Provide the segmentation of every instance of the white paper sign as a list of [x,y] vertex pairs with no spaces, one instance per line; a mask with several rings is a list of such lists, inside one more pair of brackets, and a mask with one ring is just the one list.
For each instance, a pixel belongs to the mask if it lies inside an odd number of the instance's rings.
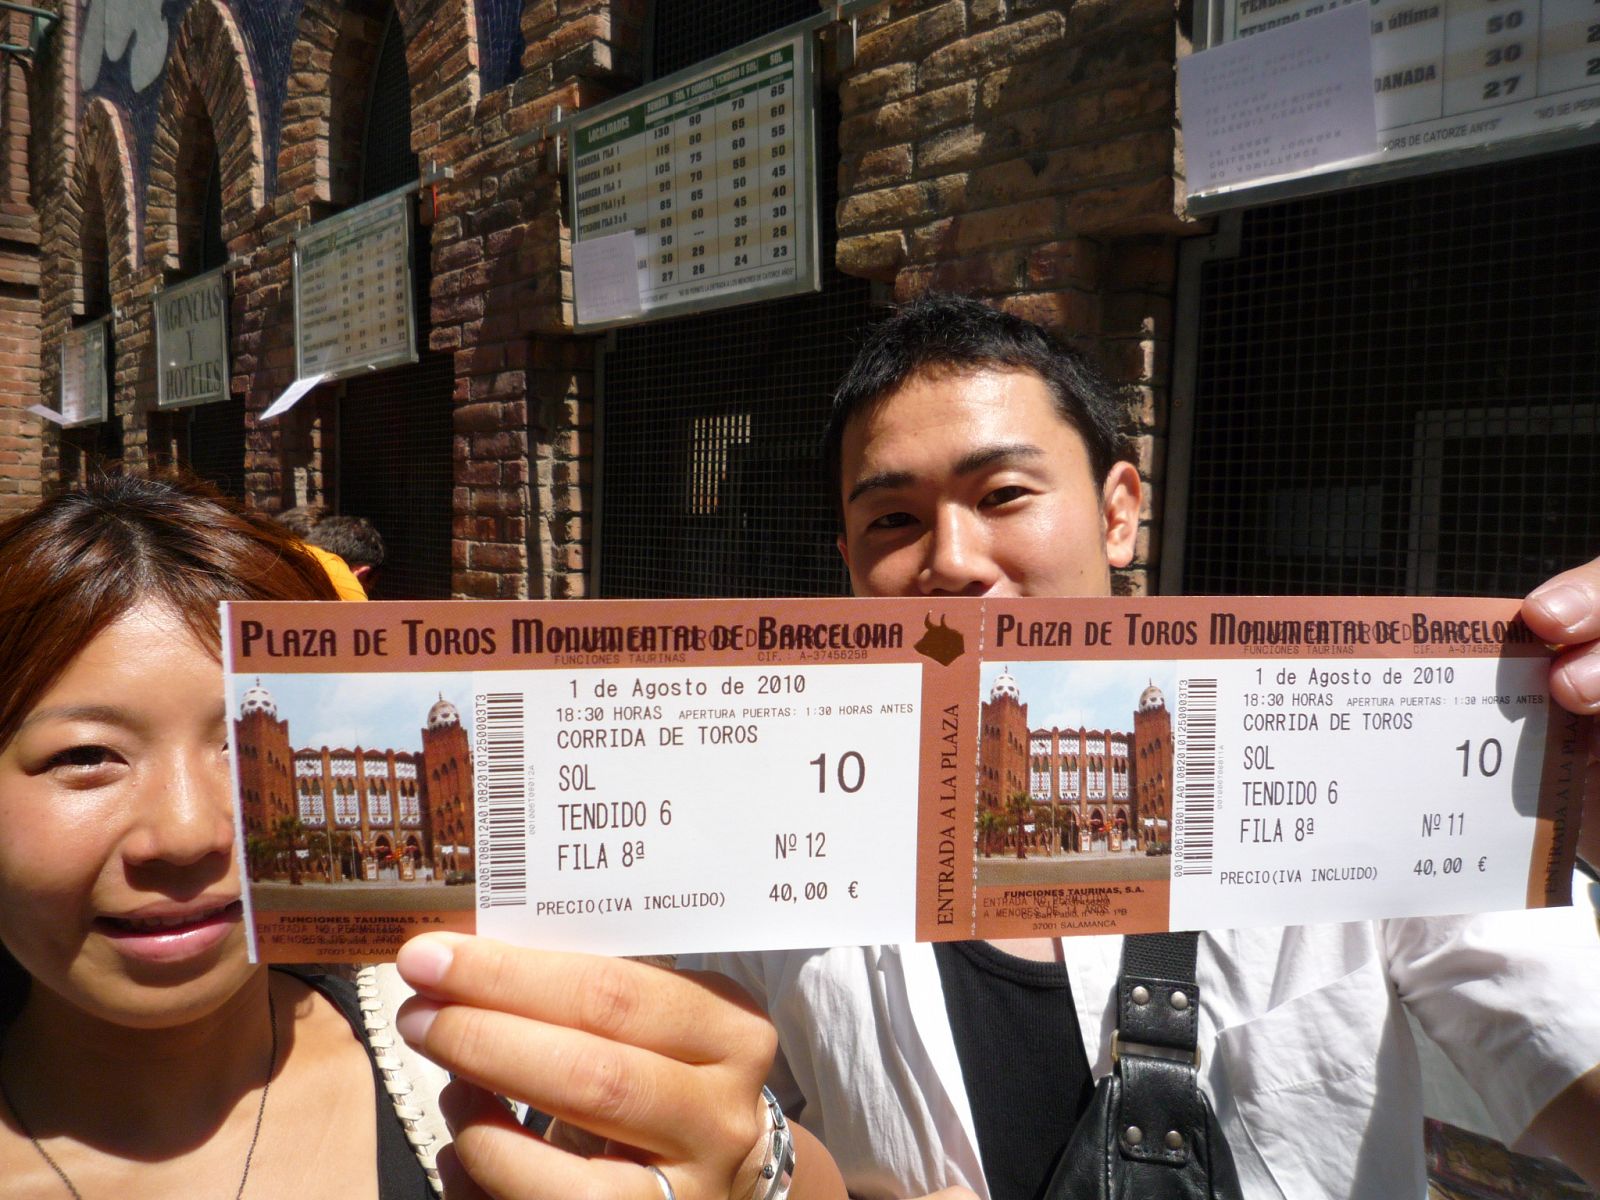
[[1377,120],[1371,79],[1371,45],[1367,11],[1360,5],[1343,8],[1190,56],[1179,63],[1187,190],[1190,197],[1232,186],[1311,172],[1373,153],[1377,147]]
[[572,248],[574,283],[579,324],[604,322],[639,314],[642,310],[641,276],[647,265],[643,260],[642,236],[635,232],[625,230],[618,233],[575,242]]
[[287,388],[271,406],[262,413],[261,420],[273,419],[289,410],[311,390],[328,379],[328,375],[317,375],[309,378],[297,380]]

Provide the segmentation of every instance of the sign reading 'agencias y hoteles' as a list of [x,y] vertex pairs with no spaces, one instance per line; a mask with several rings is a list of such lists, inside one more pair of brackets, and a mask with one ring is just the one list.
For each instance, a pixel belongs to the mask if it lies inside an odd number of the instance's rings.
[[227,316],[228,294],[224,268],[219,268],[158,291],[153,299],[158,368],[158,407],[166,409],[216,402],[229,397]]

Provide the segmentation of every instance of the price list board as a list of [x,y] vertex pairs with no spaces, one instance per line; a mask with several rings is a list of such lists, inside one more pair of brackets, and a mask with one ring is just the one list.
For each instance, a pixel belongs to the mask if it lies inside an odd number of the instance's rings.
[[[1600,4],[1593,0],[1342,0],[1368,9],[1371,33],[1371,63],[1378,129],[1378,153],[1354,164],[1341,164],[1340,171],[1406,162],[1412,172],[1426,169],[1429,156],[1466,150],[1491,151],[1498,157],[1594,140],[1600,120]],[[1221,41],[1232,41],[1267,33],[1341,6],[1341,0],[1222,0]],[[1519,151],[1518,140],[1540,139]]]
[[382,197],[312,226],[297,236],[294,259],[297,377],[333,379],[370,368],[380,368],[416,361],[409,192]]
[[103,317],[66,333],[61,346],[59,423],[67,427],[81,426],[105,421],[108,414],[108,353],[110,317]]
[[802,34],[723,56],[595,110],[574,127],[570,169],[577,326],[590,329],[819,289],[814,169],[814,73],[811,39]]

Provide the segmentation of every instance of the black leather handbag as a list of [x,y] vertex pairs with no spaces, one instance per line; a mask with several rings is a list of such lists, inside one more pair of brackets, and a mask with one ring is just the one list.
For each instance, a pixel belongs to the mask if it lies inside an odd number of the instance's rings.
[[1112,1042],[1112,1071],[1098,1081],[1089,1107],[1079,1121],[1044,1194],[1047,1200],[1243,1200],[1232,1156],[1207,1098],[1199,1088],[1197,1039],[1200,996],[1196,982],[1197,934],[1177,933],[1126,937],[1118,986],[1118,1028]]

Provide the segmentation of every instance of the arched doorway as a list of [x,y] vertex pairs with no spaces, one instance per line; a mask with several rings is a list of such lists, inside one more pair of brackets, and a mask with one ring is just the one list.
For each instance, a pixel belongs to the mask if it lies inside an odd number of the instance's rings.
[[[428,349],[431,238],[426,226],[416,226],[413,270],[419,362],[349,379],[339,404],[335,501],[340,512],[372,521],[385,541],[386,557],[379,587],[379,598],[448,598],[451,593],[451,550],[454,357]],[[367,101],[360,160],[359,200],[372,199],[419,180],[419,162],[411,147],[411,89],[404,33],[397,13],[391,8],[386,12]]]
[[[240,498],[244,496],[245,399],[231,396],[227,399],[183,410],[178,436],[180,457],[193,473],[215,484],[222,492]],[[203,184],[198,199],[198,220],[186,223],[181,216],[178,224],[180,260],[185,278],[224,266],[228,256],[222,233],[222,196],[220,164],[209,121],[202,121],[210,166],[202,171]]]

